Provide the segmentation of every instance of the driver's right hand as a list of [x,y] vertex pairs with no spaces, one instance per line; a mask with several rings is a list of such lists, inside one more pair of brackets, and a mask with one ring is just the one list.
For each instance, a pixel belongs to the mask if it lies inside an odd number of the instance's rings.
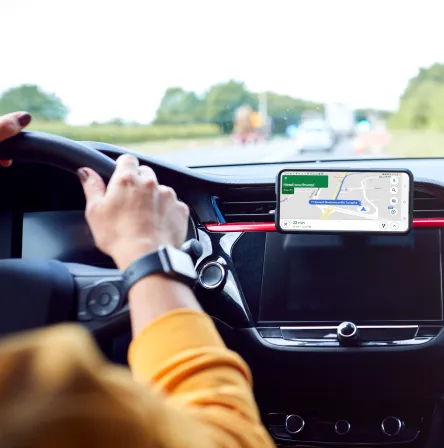
[[136,259],[148,253],[157,250],[160,245],[171,245],[179,248],[184,242],[187,231],[189,212],[188,206],[178,200],[174,190],[163,185],[159,185],[154,171],[146,166],[139,166],[139,161],[134,155],[126,154],[119,157],[116,162],[116,169],[107,187],[99,174],[89,168],[81,168],[78,172],[86,197],[86,218],[91,230],[97,247],[103,252],[111,256],[119,269],[123,270]]

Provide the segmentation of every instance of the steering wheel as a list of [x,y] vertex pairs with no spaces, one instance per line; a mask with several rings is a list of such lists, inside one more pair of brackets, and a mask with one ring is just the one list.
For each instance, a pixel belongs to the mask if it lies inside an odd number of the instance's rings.
[[[122,295],[120,285],[121,275],[119,270],[72,263],[65,263],[55,260],[23,259],[0,260],[0,335],[62,322],[73,321],[81,322],[97,337],[108,337],[129,328],[129,307]],[[24,132],[0,144],[0,159],[10,159],[40,163],[55,166],[73,173],[83,166],[91,167],[108,182],[115,169],[115,161],[96,150],[69,139],[48,134],[33,132]]]

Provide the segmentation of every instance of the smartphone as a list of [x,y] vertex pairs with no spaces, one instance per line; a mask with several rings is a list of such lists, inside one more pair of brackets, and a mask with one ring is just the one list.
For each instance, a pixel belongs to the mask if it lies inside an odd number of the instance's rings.
[[275,214],[276,230],[285,233],[378,233],[407,234],[413,227],[413,174],[407,169],[386,171],[376,170],[324,169],[322,170],[283,170],[279,172],[276,182],[277,203]]

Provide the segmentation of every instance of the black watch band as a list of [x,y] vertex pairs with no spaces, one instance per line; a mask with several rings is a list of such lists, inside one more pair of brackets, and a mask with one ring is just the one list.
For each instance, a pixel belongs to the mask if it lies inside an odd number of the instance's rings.
[[124,272],[122,276],[122,292],[124,297],[127,297],[129,291],[134,284],[145,277],[152,274],[160,274],[172,279],[180,281],[191,287],[196,283],[197,278],[192,259],[188,254],[170,246],[162,246],[156,251],[141,257],[133,262]]

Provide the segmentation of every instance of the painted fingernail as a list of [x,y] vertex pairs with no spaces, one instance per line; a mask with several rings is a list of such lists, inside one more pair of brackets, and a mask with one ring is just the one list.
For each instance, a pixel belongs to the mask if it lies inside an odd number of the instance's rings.
[[77,170],[77,174],[80,179],[81,182],[85,182],[86,181],[88,177],[88,173],[85,169],[81,168],[82,169]]
[[31,115],[28,113],[23,113],[17,117],[18,123],[19,121],[20,126],[24,127],[28,125],[31,121]]

